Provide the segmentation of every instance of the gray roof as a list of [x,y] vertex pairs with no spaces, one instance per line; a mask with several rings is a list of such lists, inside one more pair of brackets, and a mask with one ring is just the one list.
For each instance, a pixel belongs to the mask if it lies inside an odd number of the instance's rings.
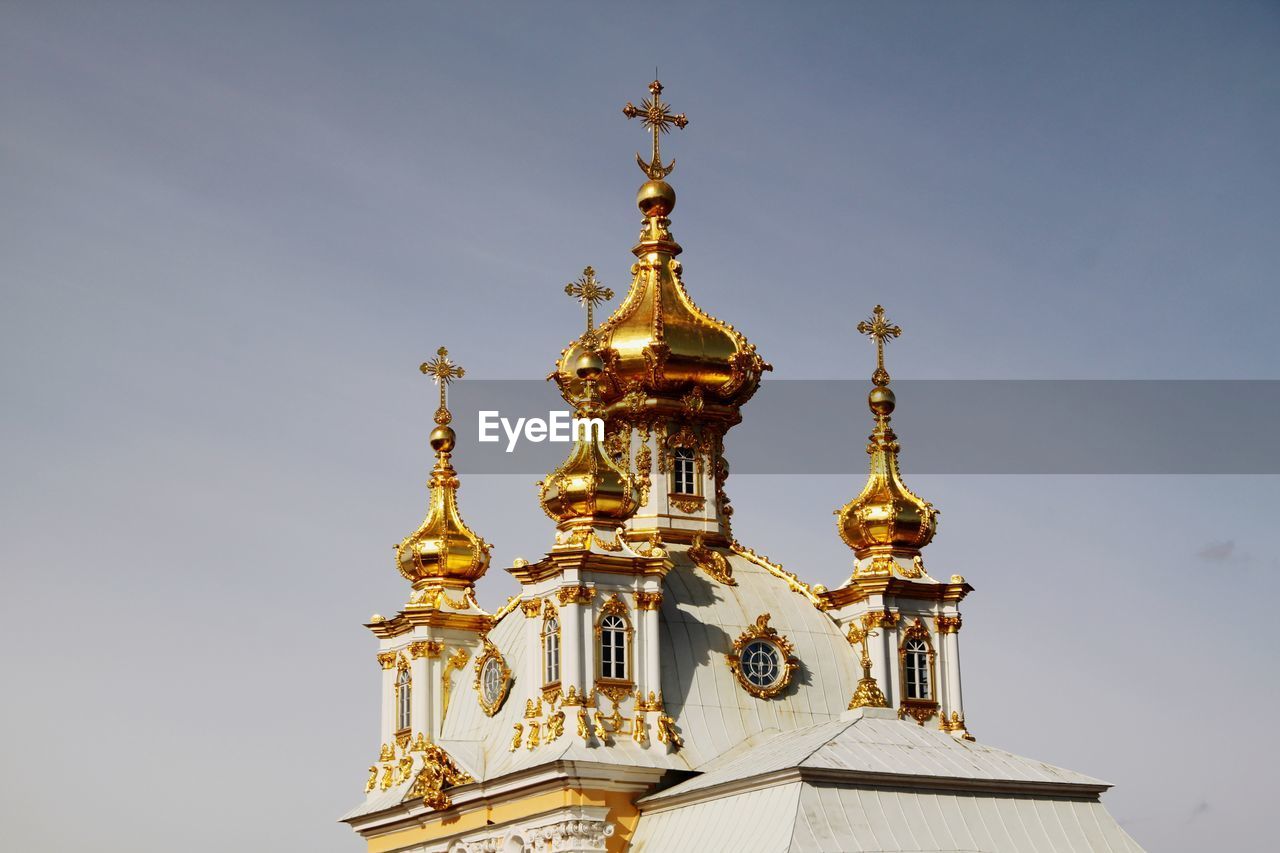
[[903,851],[915,853],[1105,853],[1141,853],[1141,849],[1096,800],[912,791],[885,788],[846,788],[795,781],[788,784],[756,789],[641,816],[629,850],[633,853],[701,853],[708,850],[749,850],[755,853],[837,853]]
[[913,722],[897,720],[890,709],[868,709],[850,713],[843,718],[775,735],[755,746],[707,763],[699,776],[645,798],[641,803],[650,805],[790,769],[818,771],[804,774],[810,778],[848,778],[849,782],[920,785],[926,781],[964,790],[1018,790],[1076,796],[1095,796],[1110,785],[1079,773],[1020,756],[981,743],[966,741],[931,727],[920,727]]

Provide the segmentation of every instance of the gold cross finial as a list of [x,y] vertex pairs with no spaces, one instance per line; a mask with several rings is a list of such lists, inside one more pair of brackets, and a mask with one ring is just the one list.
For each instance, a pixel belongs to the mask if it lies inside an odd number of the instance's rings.
[[422,373],[430,376],[439,385],[440,405],[435,414],[435,420],[437,424],[446,425],[451,421],[451,414],[447,406],[447,387],[454,379],[463,377],[465,373],[463,368],[453,363],[448,357],[448,350],[444,347],[439,347],[436,358],[422,364],[419,369]]
[[675,159],[665,166],[661,163],[660,150],[660,134],[669,132],[671,125],[683,129],[689,122],[684,114],[672,114],[668,104],[661,100],[662,84],[656,79],[648,86],[651,97],[644,99],[639,109],[629,101],[623,108],[623,113],[627,118],[642,117],[642,124],[652,132],[652,159],[648,164],[637,154],[637,163],[645,174],[652,180],[660,180],[672,172],[675,164]]
[[869,336],[875,340],[877,348],[877,368],[873,375],[873,384],[883,387],[889,384],[890,377],[884,366],[884,345],[892,339],[899,337],[902,333],[902,329],[896,325],[891,324],[884,315],[884,308],[880,305],[876,305],[871,317],[859,323],[857,327],[858,332]]
[[565,285],[565,293],[573,297],[586,307],[586,334],[583,339],[591,339],[594,329],[594,307],[613,298],[614,294],[610,288],[604,287],[596,280],[594,270],[591,266],[587,266],[578,280]]

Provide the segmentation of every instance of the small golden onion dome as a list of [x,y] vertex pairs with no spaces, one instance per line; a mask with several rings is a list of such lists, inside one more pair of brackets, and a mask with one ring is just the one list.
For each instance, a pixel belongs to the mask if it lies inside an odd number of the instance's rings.
[[578,360],[588,350],[597,349],[605,365],[599,383],[600,400],[608,407],[635,390],[656,399],[680,402],[693,393],[707,404],[736,406],[746,402],[755,393],[763,372],[772,369],[738,330],[704,312],[692,301],[681,279],[682,265],[676,258],[682,250],[670,234],[668,215],[675,204],[675,192],[665,180],[649,180],[641,188],[636,201],[646,217],[640,239],[632,251],[636,256],[629,291],[616,311],[596,329],[562,351],[554,376],[566,401],[577,401],[584,390],[575,370]]
[[[586,523],[614,526],[630,517],[640,505],[639,489],[632,475],[606,453],[594,429],[587,427],[575,437],[575,443],[568,456],[558,469],[541,483],[540,500],[545,513],[562,527]],[[587,352],[577,359],[577,374],[583,380],[584,394],[577,407],[576,417],[583,420],[602,417],[603,409],[596,395],[596,377],[600,375],[602,363],[594,353]]]
[[468,527],[460,516],[457,504],[458,477],[449,460],[457,436],[449,426],[441,425],[432,431],[430,441],[438,458],[430,479],[430,506],[426,519],[419,528],[396,547],[397,564],[401,574],[417,588],[433,583],[453,581],[460,583],[472,583],[484,574],[489,564],[491,546]]
[[877,305],[872,317],[858,325],[858,331],[873,338],[877,347],[877,366],[872,379],[874,386],[868,395],[868,405],[875,419],[875,425],[867,446],[870,461],[868,481],[859,495],[837,511],[839,534],[859,559],[871,556],[891,556],[914,557],[931,541],[936,531],[938,513],[931,504],[910,491],[902,481],[898,463],[900,447],[890,424],[890,417],[896,406],[895,394],[888,386],[890,378],[884,366],[884,349],[886,342],[901,335],[901,329],[888,321],[881,306]]

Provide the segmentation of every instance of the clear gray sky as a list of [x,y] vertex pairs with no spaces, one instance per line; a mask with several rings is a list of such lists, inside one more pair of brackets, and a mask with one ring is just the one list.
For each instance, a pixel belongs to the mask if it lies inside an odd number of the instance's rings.
[[[851,327],[878,301],[908,332],[892,349],[893,375],[904,378],[1277,378],[1280,12],[1274,3],[495,4],[459,3],[72,3],[0,2],[0,279],[2,668],[0,812],[6,847],[32,851],[183,851],[361,849],[336,816],[358,800],[377,742],[377,671],[364,620],[405,600],[389,546],[415,526],[424,508],[432,391],[415,366],[444,342],[476,378],[541,378],[581,320],[559,289],[589,262],[615,290],[625,287],[644,133],[619,113],[660,68],[669,99],[692,123],[670,140],[687,283],[703,307],[741,327],[786,379],[866,376],[869,355]],[[973,581],[962,638],[968,722],[981,740],[1115,782],[1106,804],[1152,850],[1256,849],[1271,827],[1277,686],[1274,644],[1276,477],[911,477],[907,480],[945,512],[929,566]],[[731,478],[738,537],[814,582],[837,584],[850,566],[829,512],[861,488],[858,477]],[[464,476],[464,515],[496,548],[481,594],[494,605],[515,587],[499,567],[546,550],[552,538],[528,477]],[[1080,411],[1078,430],[1107,431],[1107,411]],[[832,454],[860,454],[866,423]]]

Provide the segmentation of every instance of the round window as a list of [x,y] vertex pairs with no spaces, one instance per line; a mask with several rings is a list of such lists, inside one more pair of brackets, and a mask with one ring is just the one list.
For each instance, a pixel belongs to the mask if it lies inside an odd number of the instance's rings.
[[754,640],[746,645],[740,655],[740,666],[743,677],[753,685],[762,688],[767,688],[773,685],[779,680],[782,670],[780,653],[774,644],[763,640]]
[[502,697],[503,680],[502,663],[495,657],[491,657],[484,663],[481,676],[482,694],[487,705],[494,706]]

